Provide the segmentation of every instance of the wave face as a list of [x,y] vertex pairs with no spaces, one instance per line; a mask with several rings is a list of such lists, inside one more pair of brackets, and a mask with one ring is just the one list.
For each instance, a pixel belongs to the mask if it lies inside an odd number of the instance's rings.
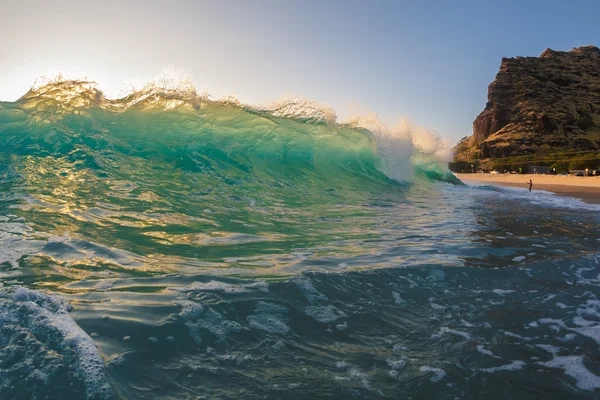
[[[123,257],[129,261],[154,265],[162,271],[167,266],[200,262],[222,265],[223,257],[256,256],[252,248],[274,246],[279,250],[290,252],[301,243],[309,245],[355,236],[364,216],[373,215],[378,202],[402,204],[410,190],[425,191],[436,181],[459,183],[435,158],[413,147],[410,138],[358,120],[338,125],[332,111],[309,101],[290,99],[265,107],[242,106],[232,101],[209,101],[188,85],[151,85],[116,100],[107,99],[93,83],[82,81],[58,81],[35,87],[15,103],[3,103],[0,110],[0,143],[3,193],[13,193],[6,206],[28,211],[28,227],[59,236],[67,233],[71,240],[86,240],[108,248],[127,249],[135,254]],[[159,262],[148,262],[146,256],[158,251]],[[350,208],[335,210],[342,198]]]
[[0,398],[40,398],[166,398],[346,398],[451,397],[492,398],[499,392],[512,398],[593,396],[600,387],[600,373],[593,362],[598,359],[598,244],[600,240],[599,207],[544,192],[463,185],[441,163],[440,139],[405,123],[390,129],[370,114],[338,124],[334,111],[311,101],[291,98],[265,106],[247,106],[231,97],[214,101],[187,82],[156,81],[117,99],[108,99],[93,82],[57,80],[36,85],[18,101],[0,105]]

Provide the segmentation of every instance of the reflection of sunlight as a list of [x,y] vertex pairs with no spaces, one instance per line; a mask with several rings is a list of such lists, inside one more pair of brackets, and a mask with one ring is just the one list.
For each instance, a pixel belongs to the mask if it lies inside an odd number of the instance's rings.
[[285,240],[289,236],[281,234],[277,234],[263,233],[259,235],[230,232],[211,232],[211,234],[198,233],[186,234],[170,234],[166,232],[156,231],[142,232],[145,235],[159,239],[162,243],[205,246],[224,245],[222,246],[258,242],[275,242]]
[[[91,250],[77,248],[65,251],[64,260],[48,253],[54,259],[92,275],[106,263],[127,268],[126,263],[96,252],[94,247],[105,245],[117,252],[119,248],[128,249],[146,270],[157,271],[211,270],[217,274],[287,274],[311,270],[346,271],[422,264],[425,259],[443,264],[457,265],[456,256],[444,246],[453,241],[444,225],[449,213],[457,207],[448,207],[453,190],[448,193],[425,186],[412,186],[406,194],[411,204],[394,204],[402,198],[392,197],[385,208],[346,203],[342,211],[337,204],[320,204],[310,208],[291,208],[282,202],[260,209],[250,207],[252,217],[228,214],[225,218],[216,203],[212,203],[215,213],[200,212],[201,216],[188,215],[184,212],[176,212],[168,193],[155,186],[145,187],[143,182],[99,178],[78,159],[46,157],[27,157],[22,161],[24,180],[33,186],[25,199],[38,214],[29,221],[45,225],[50,232],[61,234],[66,231],[72,240],[94,236],[95,245],[88,242]],[[459,223],[472,227],[466,213]],[[127,236],[113,236],[123,228],[127,229]],[[290,242],[303,242],[303,248],[293,247]],[[327,215],[323,220],[314,220],[316,215]],[[255,250],[263,254],[249,257]],[[312,221],[310,227],[304,221]]]

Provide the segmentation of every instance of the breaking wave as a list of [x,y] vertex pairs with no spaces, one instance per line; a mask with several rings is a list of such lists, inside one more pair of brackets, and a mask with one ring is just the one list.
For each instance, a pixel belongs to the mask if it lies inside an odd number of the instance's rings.
[[[444,154],[447,149],[437,134],[403,120],[395,128],[388,128],[374,114],[352,117],[343,122],[338,122],[335,111],[314,101],[290,97],[265,105],[245,105],[232,95],[213,100],[206,92],[198,92],[189,78],[164,76],[151,81],[139,89],[132,88],[126,93],[115,99],[108,99],[95,82],[84,80],[70,80],[59,76],[38,80],[26,94],[14,103],[0,103],[0,131],[20,121],[30,127],[34,125],[39,129],[47,128],[68,133],[68,124],[76,117],[89,117],[89,123],[111,132],[110,126],[98,126],[102,119],[121,118],[134,129],[136,121],[132,118],[139,112],[175,112],[168,116],[171,126],[184,123],[199,133],[207,126],[192,127],[194,117],[199,122],[210,121],[217,131],[222,130],[231,133],[245,134],[263,124],[272,135],[264,135],[255,142],[246,141],[248,151],[265,146],[264,141],[285,138],[286,148],[273,148],[272,159],[290,155],[298,151],[312,153],[313,162],[321,151],[320,146],[333,152],[355,155],[361,151],[361,160],[337,159],[340,163],[357,161],[363,164],[372,163],[378,171],[390,179],[400,182],[413,181],[416,176],[453,182],[458,182],[446,169]],[[158,132],[146,131],[147,138],[152,139]],[[49,128],[54,122],[60,125]],[[305,136],[313,142],[308,144]],[[85,132],[91,136],[95,132]],[[335,146],[331,146],[332,141],[336,141]]]

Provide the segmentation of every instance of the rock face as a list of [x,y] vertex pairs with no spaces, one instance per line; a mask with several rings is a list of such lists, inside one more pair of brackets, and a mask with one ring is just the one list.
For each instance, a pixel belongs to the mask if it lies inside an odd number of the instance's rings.
[[600,148],[600,49],[594,46],[586,46],[563,52],[547,49],[538,57],[503,58],[499,71],[495,80],[489,85],[487,106],[473,122],[473,135],[455,146],[455,160],[461,160],[497,158],[567,150],[591,150]]

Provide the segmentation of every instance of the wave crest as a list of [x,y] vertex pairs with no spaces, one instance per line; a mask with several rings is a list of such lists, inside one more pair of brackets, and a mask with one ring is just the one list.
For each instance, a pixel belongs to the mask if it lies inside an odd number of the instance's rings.
[[[61,75],[51,78],[38,79],[27,94],[17,101],[17,106],[29,113],[33,121],[43,123],[54,123],[71,113],[92,117],[86,110],[95,108],[111,112],[123,113],[128,110],[183,111],[194,112],[205,106],[232,107],[266,118],[279,118],[301,123],[329,126],[333,129],[330,134],[335,136],[340,128],[353,128],[367,131],[376,147],[378,169],[389,178],[401,182],[413,180],[416,165],[426,165],[429,170],[432,164],[436,164],[435,171],[436,176],[445,176],[448,170],[439,164],[447,161],[448,148],[437,133],[415,125],[404,119],[391,128],[386,125],[374,114],[352,117],[342,123],[338,123],[335,111],[330,107],[299,97],[287,97],[267,105],[255,106],[242,103],[233,95],[212,99],[206,91],[199,93],[187,74],[176,71],[171,71],[152,80],[139,89],[131,88],[126,95],[113,99],[108,99],[94,82],[81,79],[66,79]],[[206,110],[202,115],[206,117]]]
[[98,107],[102,105],[105,100],[103,93],[99,88],[96,82],[79,79],[65,79],[62,75],[58,75],[52,78],[44,77],[36,80],[29,91],[17,101],[23,108],[38,111],[43,111],[50,108],[55,108],[64,113],[71,112],[76,109]]
[[115,101],[124,109],[137,106],[143,109],[151,109],[156,108],[164,110],[171,110],[179,108],[194,109],[199,109],[202,101],[209,100],[206,93],[198,93],[191,79],[188,75],[172,72],[160,76],[147,83],[139,90],[132,89],[130,93],[124,97]]
[[275,117],[294,120],[314,124],[335,124],[337,117],[335,111],[331,108],[310,100],[298,97],[287,97],[268,105],[256,107],[248,106],[247,110],[263,114],[268,114]]

